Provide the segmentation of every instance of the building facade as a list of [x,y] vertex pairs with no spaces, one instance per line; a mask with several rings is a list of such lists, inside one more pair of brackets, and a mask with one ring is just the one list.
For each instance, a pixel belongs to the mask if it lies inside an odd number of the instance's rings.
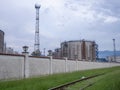
[[[119,62],[120,63],[120,56],[115,56],[115,58],[114,58],[114,56],[108,56],[107,59],[109,62]],[[114,59],[116,59],[114,60]]]
[[56,48],[54,52],[52,54],[53,58],[61,58],[61,48]]
[[4,51],[4,33],[1,29],[0,31],[0,53],[3,53]]
[[79,60],[92,61],[96,61],[96,58],[98,58],[97,51],[98,53],[98,45],[93,41],[79,40],[76,40],[72,41],[66,41],[61,43],[61,48],[55,50],[54,55],[54,57],[63,57],[61,58],[66,57],[69,59],[72,59],[77,60],[75,59]]

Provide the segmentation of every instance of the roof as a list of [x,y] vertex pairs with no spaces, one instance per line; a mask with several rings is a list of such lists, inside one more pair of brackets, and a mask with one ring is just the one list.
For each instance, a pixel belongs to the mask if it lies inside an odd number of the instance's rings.
[[96,42],[94,41],[86,40],[82,39],[84,40],[75,40],[65,41],[61,43],[70,42],[83,42],[81,41],[90,42]]
[[1,30],[0,29],[0,33],[4,33],[3,34],[5,33]]

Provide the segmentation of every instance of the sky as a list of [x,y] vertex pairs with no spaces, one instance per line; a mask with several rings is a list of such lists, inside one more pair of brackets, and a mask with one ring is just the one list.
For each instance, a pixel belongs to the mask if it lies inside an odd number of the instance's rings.
[[40,49],[42,53],[45,47],[46,50],[46,54],[49,49],[53,50],[60,47],[60,43],[65,41],[74,40],[80,40],[84,39],[87,40],[94,41],[98,44],[98,48],[100,51],[107,50],[113,50],[113,43],[112,39],[114,38],[116,43],[116,50],[120,50],[120,38],[119,40],[120,34],[120,0],[0,0],[0,30],[4,31],[5,33],[5,41],[7,45],[7,47],[12,47],[15,51],[22,52],[22,46],[26,45],[29,46],[29,52],[30,52],[34,51],[35,35],[35,20],[36,14],[35,5],[36,3],[41,5],[39,16],[40,18],[39,24],[40,36]]

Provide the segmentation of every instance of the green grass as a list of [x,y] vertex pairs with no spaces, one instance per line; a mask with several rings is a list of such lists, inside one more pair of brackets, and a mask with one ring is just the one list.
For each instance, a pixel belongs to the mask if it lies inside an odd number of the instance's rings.
[[[66,90],[83,90],[81,89],[85,88],[85,90],[120,90],[120,67],[116,67],[118,68],[114,68],[114,70],[111,69],[110,72],[108,72],[104,75],[91,79],[88,80],[81,83],[78,83],[74,85],[67,88]],[[89,86],[87,85],[92,84],[92,86],[88,87],[85,86]]]
[[[24,79],[20,80],[8,81],[1,81],[0,84],[0,90],[46,90],[48,89],[56,86],[59,85],[72,81],[77,80],[75,79],[79,79],[83,76],[87,77],[88,76],[97,74],[105,72],[106,73],[111,73],[110,75],[108,74],[106,74],[106,77],[110,77],[109,79],[110,79],[105,82],[107,85],[107,81],[111,82],[111,79],[112,77],[114,82],[114,80],[117,81],[118,79],[119,74],[120,76],[120,67],[114,67],[112,68],[100,69],[88,70],[80,71],[69,73],[55,74],[53,75],[43,76],[32,78]],[[93,88],[95,87],[90,86],[92,87],[88,89],[91,90],[98,90]],[[116,79],[114,78],[113,77],[115,72],[116,74]],[[99,82],[103,83],[101,78],[100,80],[99,78]],[[99,86],[100,84],[95,83],[96,86]],[[118,84],[116,85],[120,84],[120,80],[119,78],[119,82],[117,82]],[[115,90],[119,90],[117,89],[112,89]],[[75,89],[71,89],[69,90],[73,90]],[[76,89],[74,90],[78,90],[80,89]],[[114,72],[113,75],[112,72],[113,72]],[[104,89],[99,89],[102,90]],[[103,78],[105,78],[104,76]]]
[[[110,73],[106,75],[102,77],[104,78],[101,78],[98,82],[94,83],[96,84],[86,90],[120,90],[120,69],[118,70],[116,70],[111,73]],[[99,89],[96,89],[97,88]]]

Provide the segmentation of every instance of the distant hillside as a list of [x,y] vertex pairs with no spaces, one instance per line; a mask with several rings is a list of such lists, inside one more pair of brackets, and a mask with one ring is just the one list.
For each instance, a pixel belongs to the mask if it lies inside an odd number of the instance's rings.
[[[112,51],[99,51],[99,58],[106,58],[107,56],[111,56],[115,53]],[[116,56],[120,56],[120,51],[116,51]]]

